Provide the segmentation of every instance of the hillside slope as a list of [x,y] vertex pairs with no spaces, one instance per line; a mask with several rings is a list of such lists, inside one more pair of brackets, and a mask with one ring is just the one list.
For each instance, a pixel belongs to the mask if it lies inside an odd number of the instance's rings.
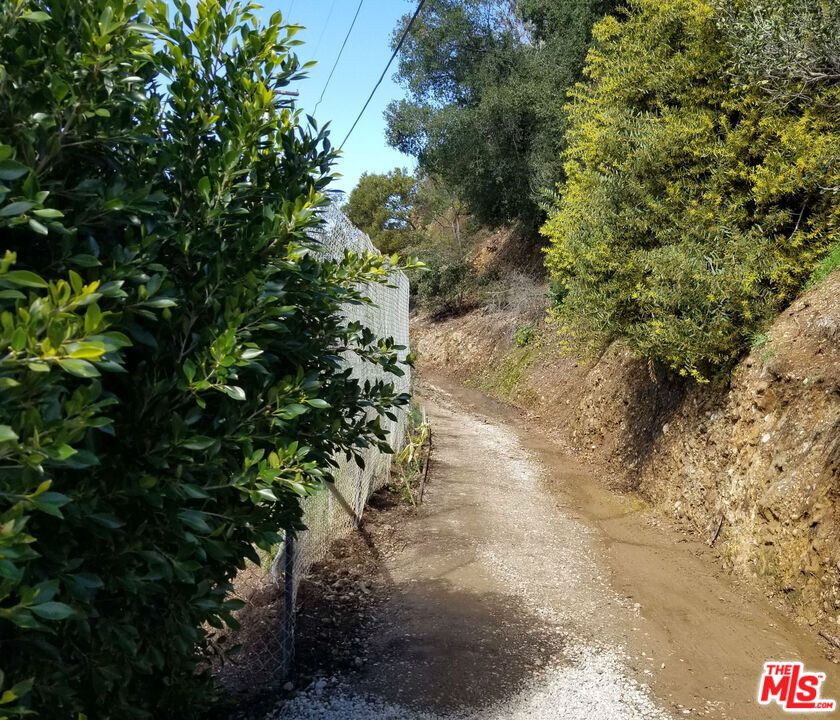
[[789,306],[740,364],[726,388],[668,379],[614,344],[599,359],[584,363],[560,354],[553,330],[540,325],[536,339],[520,348],[511,338],[523,319],[482,310],[436,323],[417,317],[413,325],[413,343],[422,367],[446,372],[539,415],[560,442],[579,454],[604,462],[614,475],[664,511],[685,521],[717,548],[729,564],[746,577],[753,577],[768,591],[785,597],[795,612],[813,625],[840,622],[839,568],[840,554],[837,477],[840,458],[840,271]]

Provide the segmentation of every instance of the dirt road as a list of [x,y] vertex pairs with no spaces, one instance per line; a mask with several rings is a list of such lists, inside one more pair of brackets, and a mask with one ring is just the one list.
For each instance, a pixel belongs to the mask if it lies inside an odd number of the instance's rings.
[[267,718],[477,719],[502,720],[524,718],[569,720],[701,717],[735,720],[782,717],[780,710],[757,705],[755,695],[763,662],[772,659],[802,659],[809,668],[829,673],[822,696],[840,698],[836,678],[840,673],[819,654],[811,634],[791,623],[763,599],[736,585],[707,555],[710,551],[656,518],[634,497],[610,492],[593,471],[577,466],[512,412],[479,394],[437,380],[425,383],[422,394],[435,430],[435,448],[425,503],[414,513],[401,515],[395,534],[400,540],[378,547],[374,531],[369,542],[382,576],[381,600],[354,640],[364,658],[357,669],[337,673],[326,667],[322,678],[276,708]]

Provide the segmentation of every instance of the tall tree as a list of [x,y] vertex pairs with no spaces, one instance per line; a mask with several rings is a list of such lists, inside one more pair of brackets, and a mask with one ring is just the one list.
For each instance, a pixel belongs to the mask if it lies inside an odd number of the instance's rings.
[[[438,175],[458,196],[465,200],[478,220],[493,225],[516,222],[533,229],[543,215],[539,200],[551,192],[561,170],[559,154],[563,147],[566,122],[563,107],[567,90],[579,79],[594,22],[617,4],[612,0],[431,0],[413,27],[401,51],[397,77],[409,93],[409,99],[392,103],[386,112],[389,144],[418,158],[422,172]],[[401,35],[407,16],[395,32],[395,38]]]
[[417,229],[417,223],[414,212],[418,184],[416,179],[403,170],[397,168],[385,174],[372,174],[364,173],[350,195],[349,201],[344,209],[352,223],[368,235],[375,246],[382,252],[388,254],[398,251],[411,242]]

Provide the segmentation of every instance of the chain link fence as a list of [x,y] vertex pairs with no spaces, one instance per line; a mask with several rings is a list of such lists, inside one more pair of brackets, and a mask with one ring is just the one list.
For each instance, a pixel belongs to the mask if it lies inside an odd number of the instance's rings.
[[[320,492],[304,500],[304,521],[307,531],[287,535],[283,545],[267,567],[250,567],[237,580],[236,594],[248,603],[238,616],[243,629],[232,638],[242,649],[228,661],[225,649],[211,638],[211,647],[221,656],[215,672],[223,683],[240,690],[275,683],[289,673],[294,654],[295,616],[297,593],[300,583],[314,563],[324,558],[335,540],[351,532],[361,521],[367,500],[389,480],[392,457],[373,447],[364,450],[364,469],[354,461],[339,457],[333,473],[335,481]],[[391,337],[409,353],[409,281],[403,272],[396,270],[391,274],[389,286],[374,284],[365,287],[365,294],[373,301],[373,305],[346,305],[341,312],[348,322],[358,321],[379,337]],[[376,251],[368,236],[355,227],[333,202],[323,212],[324,223],[312,235],[319,241],[322,256],[331,259],[342,257],[345,251]],[[404,365],[405,375],[398,377],[350,353],[344,359],[354,376],[363,382],[383,379],[394,384],[396,392],[408,392],[410,387],[410,368]],[[396,410],[396,422],[382,416],[382,426],[387,431],[390,445],[398,454],[405,445],[408,422],[406,410]],[[216,641],[229,639],[221,635]]]

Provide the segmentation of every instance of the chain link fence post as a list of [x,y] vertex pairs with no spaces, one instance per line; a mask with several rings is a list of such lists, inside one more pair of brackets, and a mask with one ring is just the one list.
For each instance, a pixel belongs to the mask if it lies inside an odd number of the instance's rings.
[[283,624],[282,667],[282,680],[289,676],[294,658],[295,636],[295,604],[296,584],[294,575],[295,559],[295,542],[294,533],[286,530],[284,540],[284,601]]

